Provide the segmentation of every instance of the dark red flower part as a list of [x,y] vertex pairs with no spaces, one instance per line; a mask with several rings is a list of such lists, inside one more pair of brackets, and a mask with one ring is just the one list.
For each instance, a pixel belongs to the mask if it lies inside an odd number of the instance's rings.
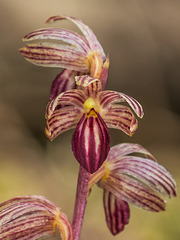
[[83,168],[89,172],[92,173],[98,170],[105,160],[107,156],[110,149],[110,134],[108,129],[100,114],[94,112],[94,110],[91,110],[90,114],[92,115],[87,117],[85,113],[83,115],[77,126],[72,139],[72,150],[73,152],[75,157]]
[[104,189],[103,198],[104,207],[106,220],[107,225],[110,231],[113,235],[117,235],[119,233],[124,230],[125,224],[126,226],[129,222],[130,214],[129,204],[125,201],[119,198],[116,198],[114,194],[113,194],[107,190]]

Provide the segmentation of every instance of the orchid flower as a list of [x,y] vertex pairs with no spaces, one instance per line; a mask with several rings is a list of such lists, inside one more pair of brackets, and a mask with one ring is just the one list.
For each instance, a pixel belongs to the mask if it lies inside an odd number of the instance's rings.
[[56,207],[56,205],[45,198],[41,196],[33,195],[29,196],[22,196],[13,198],[4,202],[0,204],[0,239],[5,240],[20,240],[18,239],[25,240],[31,240],[42,239],[42,237],[47,237],[55,235],[56,225],[60,233],[62,240],[72,240],[72,230],[71,225],[66,215],[62,212],[60,208]]
[[53,100],[48,103],[46,116],[47,121],[45,133],[51,141],[63,132],[76,127],[72,140],[72,148],[74,155],[82,167],[91,173],[95,172],[102,164],[106,158],[110,148],[110,136],[108,128],[114,128],[119,129],[128,135],[132,136],[136,131],[138,123],[132,111],[126,106],[117,103],[124,102],[129,104],[138,117],[143,117],[143,111],[141,105],[134,99],[122,93],[111,91],[102,91],[101,81],[88,76],[79,76],[75,78],[78,85],[82,87],[82,89],[76,89],[67,91],[59,95]]
[[89,183],[89,191],[94,183],[98,183],[98,186],[104,190],[103,197],[103,201],[107,225],[113,235],[117,234],[123,230],[125,225],[128,224],[130,215],[129,207],[129,203],[146,210],[157,212],[165,210],[165,202],[162,197],[166,197],[170,198],[176,195],[176,185],[175,181],[169,172],[164,167],[157,163],[154,157],[143,147],[137,144],[132,144],[125,143],[113,146],[109,152],[106,162],[105,161],[100,169],[90,176]]
[[72,17],[62,16],[56,16],[48,18],[47,23],[54,22],[61,20],[66,19],[71,21],[78,26],[78,27],[84,35],[84,36],[78,34],[72,31],[64,29],[54,28],[39,29],[28,34],[23,38],[24,41],[41,40],[56,40],[65,42],[71,45],[59,44],[61,43],[43,42],[33,43],[26,46],[20,49],[21,54],[29,61],[34,64],[41,66],[52,67],[65,68],[55,79],[52,85],[50,95],[50,100],[54,99],[58,95],[62,92],[72,89],[76,88],[77,86],[74,81],[74,77],[80,75],[84,75],[86,74],[91,76],[102,80],[102,87],[105,88],[107,77],[109,64],[109,60],[106,56],[104,52],[102,47],[91,29],[80,20],[76,18]]

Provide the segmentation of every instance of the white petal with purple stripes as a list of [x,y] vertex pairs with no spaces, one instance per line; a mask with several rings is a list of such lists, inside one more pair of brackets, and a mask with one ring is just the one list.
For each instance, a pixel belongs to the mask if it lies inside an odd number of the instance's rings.
[[71,21],[77,25],[84,35],[87,40],[89,44],[91,49],[99,51],[102,55],[103,60],[105,60],[106,56],[101,45],[97,39],[95,35],[91,29],[85,24],[80,20],[76,18],[67,16],[52,16],[54,17],[50,17],[46,22],[53,22],[65,19],[67,19]]
[[50,67],[66,68],[82,72],[86,72],[88,71],[87,58],[86,54],[83,53],[71,46],[52,43],[47,43],[43,42],[45,43],[36,43],[30,44],[23,48],[19,50],[21,53],[26,59],[27,60],[36,65]]
[[82,36],[76,33],[69,30],[56,28],[48,28],[46,29],[40,29],[32,32],[26,35],[23,39],[23,41],[42,40],[48,39],[51,40],[56,40],[63,41],[70,44],[75,46],[78,50],[85,52],[83,53],[88,53],[90,50],[89,44],[88,44],[86,39]]

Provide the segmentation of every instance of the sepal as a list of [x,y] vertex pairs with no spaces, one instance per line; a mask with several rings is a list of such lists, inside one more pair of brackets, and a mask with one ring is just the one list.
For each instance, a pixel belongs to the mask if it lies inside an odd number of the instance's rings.
[[40,66],[48,67],[67,68],[71,70],[73,70],[82,72],[86,72],[88,71],[87,58],[86,54],[73,47],[68,45],[64,45],[47,42],[42,42],[44,43],[34,43],[30,44],[25,47],[24,47],[19,50],[21,54],[25,57],[25,59],[34,64]]
[[0,239],[5,240],[5,239],[12,240],[34,240],[55,235],[55,231],[56,225],[59,230],[62,240],[72,240],[72,228],[70,223],[66,215],[62,213],[60,208],[56,207],[56,205],[45,198],[41,196],[32,195],[30,196],[22,196],[13,198],[4,202],[0,204]]
[[90,47],[92,50],[100,52],[102,56],[102,57],[104,61],[106,57],[102,47],[92,30],[85,24],[80,20],[74,17],[64,16],[53,16],[46,20],[47,24],[48,23],[66,19],[71,21],[75,24],[77,25],[77,26],[81,31],[84,35],[88,42]]

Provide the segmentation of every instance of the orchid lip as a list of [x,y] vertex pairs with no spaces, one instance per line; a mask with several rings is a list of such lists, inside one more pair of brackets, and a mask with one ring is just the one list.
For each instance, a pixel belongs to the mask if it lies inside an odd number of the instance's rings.
[[85,168],[88,172],[92,173],[98,170],[105,160],[109,151],[110,147],[110,136],[109,131],[101,116],[92,109],[88,117],[84,113],[83,115],[77,126],[72,139],[72,149],[75,157],[83,168]]

